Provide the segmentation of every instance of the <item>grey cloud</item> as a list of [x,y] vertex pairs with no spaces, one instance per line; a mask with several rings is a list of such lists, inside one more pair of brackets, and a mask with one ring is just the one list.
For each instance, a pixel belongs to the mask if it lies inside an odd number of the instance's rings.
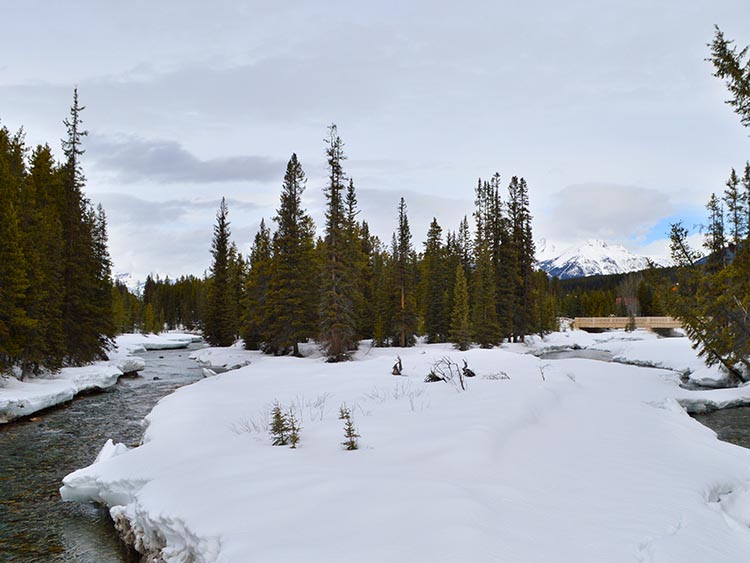
[[[189,200],[185,199],[161,201],[150,201],[127,194],[121,193],[94,193],[89,196],[93,201],[102,203],[107,215],[109,224],[129,224],[139,226],[157,226],[188,220],[190,215],[195,215],[207,223],[211,222],[219,205],[219,200]],[[254,212],[260,207],[256,204],[229,198],[227,202],[230,212],[230,220],[234,211],[247,212]]]
[[283,175],[284,162],[266,157],[249,155],[217,158],[202,160],[187,150],[174,140],[149,140],[131,136],[108,136],[92,135],[87,144],[89,152],[94,164],[97,168],[114,174],[118,180],[125,182],[148,181],[162,183],[214,183],[243,181],[250,182],[262,182],[277,179]]
[[602,183],[587,183],[568,186],[552,196],[550,205],[539,214],[540,218],[548,228],[545,234],[554,238],[569,239],[574,232],[575,238],[602,238],[608,240],[620,240],[642,236],[659,220],[675,210],[667,194],[658,190],[641,187]]

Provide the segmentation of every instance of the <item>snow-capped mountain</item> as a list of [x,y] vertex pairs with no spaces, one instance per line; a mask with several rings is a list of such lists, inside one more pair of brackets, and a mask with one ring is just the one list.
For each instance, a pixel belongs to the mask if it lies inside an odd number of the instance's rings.
[[[571,247],[561,252],[544,240],[539,241],[537,256],[539,267],[550,275],[565,279],[597,275],[619,274],[642,270],[648,267],[648,257],[634,254],[622,246],[614,244],[610,245],[603,241],[594,239],[590,239],[580,246]],[[666,265],[665,261],[656,259],[657,264]]]
[[131,273],[126,272],[122,272],[118,273],[113,273],[113,281],[121,283],[127,287],[131,292],[136,293],[142,289],[143,282],[135,279]]

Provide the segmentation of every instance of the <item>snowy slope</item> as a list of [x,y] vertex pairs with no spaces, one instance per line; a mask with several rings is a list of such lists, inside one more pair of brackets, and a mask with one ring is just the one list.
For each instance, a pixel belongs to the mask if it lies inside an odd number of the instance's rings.
[[[556,253],[556,249],[544,241],[542,251],[538,253],[539,267],[550,275],[563,279],[599,275],[618,274],[642,270],[648,267],[648,257],[633,254],[621,245],[609,244],[601,240],[591,239],[580,246],[571,247],[560,253]],[[663,261],[655,260],[659,264],[665,265]]]
[[[97,463],[66,476],[62,493],[64,499],[107,503],[120,532],[153,560],[169,563],[321,562],[396,563],[585,562],[740,563],[750,551],[750,451],[718,441],[714,433],[687,416],[678,403],[707,392],[681,390],[675,372],[587,360],[544,361],[530,355],[496,349],[459,352],[440,344],[399,349],[406,377],[390,376],[396,350],[363,347],[352,363],[326,364],[319,358],[276,358],[246,351],[249,366],[184,387],[161,401],[148,417],[143,445],[128,451],[108,444]],[[295,409],[303,427],[299,449],[272,446],[265,428],[273,401]],[[433,361],[446,354],[458,362],[464,357],[477,374],[464,393],[450,384],[422,382]],[[344,402],[351,408],[361,438],[359,451],[343,451],[338,407]],[[750,388],[719,390],[736,398],[750,396]]]

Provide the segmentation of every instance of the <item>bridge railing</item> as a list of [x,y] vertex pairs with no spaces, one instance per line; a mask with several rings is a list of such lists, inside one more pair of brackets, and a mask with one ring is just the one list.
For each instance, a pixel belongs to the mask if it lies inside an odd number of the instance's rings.
[[[615,317],[577,317],[573,319],[572,328],[581,329],[591,328],[592,329],[606,329],[627,328],[631,318],[629,317]],[[633,317],[636,328],[653,329],[666,329],[681,328],[682,326],[679,321],[671,317],[663,316],[665,317]]]

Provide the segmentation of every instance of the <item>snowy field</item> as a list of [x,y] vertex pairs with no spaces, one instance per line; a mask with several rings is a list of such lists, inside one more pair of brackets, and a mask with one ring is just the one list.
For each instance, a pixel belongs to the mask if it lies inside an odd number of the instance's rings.
[[175,333],[165,333],[158,335],[124,334],[116,338],[116,347],[108,353],[109,360],[98,362],[79,368],[64,368],[57,373],[26,379],[22,381],[13,377],[0,376],[0,423],[6,423],[17,418],[30,415],[41,410],[69,401],[82,392],[107,388],[115,385],[119,377],[125,374],[139,371],[146,367],[143,359],[132,355],[147,350],[173,348],[185,348],[193,341],[201,339],[191,334]]
[[[143,551],[168,563],[335,562],[381,563],[492,562],[557,563],[606,562],[741,563],[750,559],[750,451],[717,440],[714,433],[689,417],[682,406],[750,399],[750,388],[690,392],[679,387],[680,375],[673,371],[582,359],[542,360],[530,354],[566,341],[606,347],[628,354],[664,344],[665,355],[692,353],[685,338],[679,346],[643,333],[594,335],[571,333],[501,349],[458,352],[446,345],[423,345],[407,350],[362,347],[353,362],[327,365],[316,353],[306,358],[276,358],[230,348],[200,355],[205,367],[234,365],[242,354],[247,366],[184,387],[159,402],[150,415],[142,446],[132,449],[108,443],[95,464],[66,476],[61,492],[65,500],[105,502],[124,537]],[[273,447],[267,431],[269,412],[275,402],[294,410],[302,425],[299,448]],[[423,383],[434,362],[445,355],[460,364],[464,358],[477,377],[468,380],[465,392],[452,383]],[[344,451],[339,407],[346,403],[361,437],[359,451]],[[402,355],[404,377],[390,375],[396,354]],[[665,360],[671,365],[682,364],[678,357]]]

